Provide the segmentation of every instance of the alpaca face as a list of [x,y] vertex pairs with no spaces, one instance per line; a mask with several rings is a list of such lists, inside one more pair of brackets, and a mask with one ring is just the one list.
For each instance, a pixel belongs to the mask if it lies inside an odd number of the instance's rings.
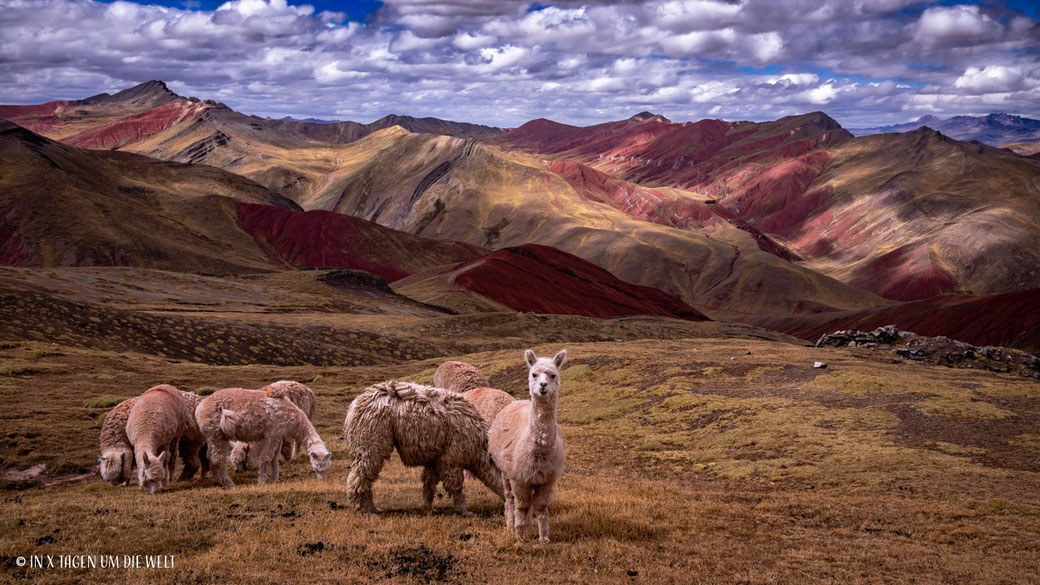
[[554,400],[560,386],[560,375],[559,370],[566,361],[566,350],[562,350],[553,358],[539,358],[532,350],[527,350],[524,355],[529,367],[529,390],[532,400]]
[[157,457],[152,457],[145,453],[143,458],[144,466],[139,471],[139,485],[143,488],[148,489],[151,494],[157,493],[167,482],[167,473],[166,464],[168,453],[164,451]]
[[251,451],[249,443],[243,442],[235,442],[231,452],[229,460],[235,472],[247,470],[251,467],[249,458]]
[[324,480],[331,466],[331,453],[321,446],[309,452],[309,457],[312,468],[320,480]]
[[124,462],[127,457],[132,457],[132,453],[125,450],[116,449],[104,452],[99,458],[100,473],[103,480],[113,485],[117,485],[125,479],[122,475],[123,466]]

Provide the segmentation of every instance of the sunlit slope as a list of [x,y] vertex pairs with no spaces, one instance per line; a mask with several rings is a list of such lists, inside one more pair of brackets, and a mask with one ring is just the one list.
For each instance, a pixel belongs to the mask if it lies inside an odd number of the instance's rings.
[[844,281],[899,300],[911,300],[952,291],[987,294],[1040,287],[1040,162],[981,144],[956,141],[928,129],[901,134],[873,135],[846,142],[840,147],[814,186],[830,193],[828,204],[787,234],[793,244],[810,259],[807,265]]
[[0,263],[29,266],[134,265],[176,270],[211,272],[237,272],[274,266],[249,235],[236,228],[234,200],[295,209],[294,203],[245,178],[211,167],[196,167],[160,161],[126,153],[84,150],[51,141],[6,121],[0,124]]
[[[612,203],[598,201],[577,190],[567,179],[548,170],[542,160],[451,137],[410,134],[395,128],[375,133],[344,148],[345,160],[362,161],[351,166],[349,179],[304,205],[350,213],[396,229],[432,237],[497,248],[530,243],[549,245],[584,258],[624,280],[665,290],[699,307],[776,314],[788,313],[818,304],[844,308],[865,307],[884,303],[881,299],[805,269],[761,249],[754,236],[725,222],[710,222],[701,229],[677,228],[636,218]],[[683,197],[694,202],[692,194]]]

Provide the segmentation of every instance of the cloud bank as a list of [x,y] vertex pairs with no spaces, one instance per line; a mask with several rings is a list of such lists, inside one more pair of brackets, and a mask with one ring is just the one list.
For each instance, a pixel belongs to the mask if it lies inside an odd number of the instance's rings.
[[106,3],[83,0],[0,0],[0,103],[35,103],[116,91],[150,79],[163,79],[177,93],[221,100],[241,111],[262,115],[371,120],[393,112],[510,126],[541,116],[578,125],[623,118],[646,108],[679,121],[705,118],[762,120],[822,109],[849,127],[899,123],[927,114],[942,116],[1002,111],[1040,118],[1040,26],[1033,17],[1001,5],[968,3],[927,6],[904,0],[607,0],[532,2],[517,0],[389,0],[366,22],[285,0],[232,0],[211,11],[120,1]]

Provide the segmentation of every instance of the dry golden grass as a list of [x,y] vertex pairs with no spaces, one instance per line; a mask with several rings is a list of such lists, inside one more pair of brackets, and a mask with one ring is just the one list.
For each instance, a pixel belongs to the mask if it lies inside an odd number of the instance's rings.
[[[439,359],[375,366],[214,366],[137,354],[113,353],[26,342],[0,343],[0,396],[5,402],[0,447],[5,473],[46,463],[43,479],[35,484],[8,481],[0,505],[0,579],[10,582],[57,583],[379,582],[406,583],[556,582],[653,583],[1031,583],[1040,555],[1040,480],[1035,415],[1040,386],[1012,376],[879,362],[870,364],[846,350],[825,350],[743,339],[690,339],[566,344],[574,361],[564,372],[560,417],[568,444],[568,464],[551,515],[553,544],[515,540],[504,531],[500,502],[476,481],[466,483],[473,518],[455,516],[446,498],[439,499],[433,516],[421,514],[419,473],[393,458],[374,490],[382,515],[365,517],[345,508],[342,420],[351,399],[370,383],[392,377],[429,382]],[[258,487],[249,473],[236,475],[237,486],[224,491],[205,479],[176,483],[159,495],[103,483],[97,475],[41,488],[45,483],[92,470],[102,409],[90,404],[128,397],[162,381],[190,391],[237,385],[256,387],[280,377],[305,381],[319,394],[315,425],[334,453],[329,480],[317,481],[303,459],[288,463],[281,482]],[[18,555],[175,555],[174,569],[26,569],[13,564]],[[510,349],[456,356],[481,367],[494,385],[521,397],[526,373],[519,351]],[[933,415],[920,406],[931,399],[955,405]],[[866,370],[883,382],[875,386],[859,381]],[[821,357],[831,365],[821,373],[810,365]],[[559,343],[534,348],[549,354]]]

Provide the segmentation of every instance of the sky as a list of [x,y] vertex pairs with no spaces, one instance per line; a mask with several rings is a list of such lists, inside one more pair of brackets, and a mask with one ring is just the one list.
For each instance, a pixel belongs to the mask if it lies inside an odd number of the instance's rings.
[[924,116],[979,115],[998,111],[1040,119],[1040,1],[774,0],[374,0],[297,2],[293,0],[174,1],[0,0],[0,104],[26,104],[112,93],[152,79],[163,80],[177,94],[221,101],[240,112],[264,116],[370,121],[392,113],[513,127],[539,117],[582,126],[626,117],[648,110],[678,122],[708,118],[761,121],[822,109],[849,129],[902,123]]

